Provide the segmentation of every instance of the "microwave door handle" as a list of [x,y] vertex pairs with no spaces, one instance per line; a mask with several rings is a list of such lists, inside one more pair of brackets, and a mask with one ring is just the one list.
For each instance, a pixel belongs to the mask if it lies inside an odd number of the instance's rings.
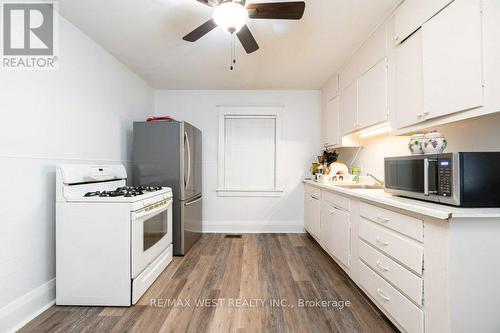
[[429,196],[429,164],[430,166],[429,160],[428,158],[424,158],[424,195]]

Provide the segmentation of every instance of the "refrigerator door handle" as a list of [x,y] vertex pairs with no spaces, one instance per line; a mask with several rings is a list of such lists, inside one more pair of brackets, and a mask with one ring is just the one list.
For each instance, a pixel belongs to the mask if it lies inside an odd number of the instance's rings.
[[201,196],[196,199],[192,201],[184,203],[184,206],[189,206],[198,202],[202,200],[202,196]]
[[187,189],[189,184],[191,168],[191,154],[189,141],[188,137],[187,132],[184,132],[184,138],[186,147],[187,147],[188,159],[187,178],[186,175],[184,181],[185,185],[186,190]]

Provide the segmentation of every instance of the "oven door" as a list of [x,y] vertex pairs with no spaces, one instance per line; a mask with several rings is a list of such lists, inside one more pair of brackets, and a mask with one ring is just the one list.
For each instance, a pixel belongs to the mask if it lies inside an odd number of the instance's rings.
[[385,185],[387,192],[389,192],[405,196],[413,197],[426,200],[433,200],[429,198],[437,193],[437,156],[433,155],[425,155],[423,156],[416,156],[385,158]]
[[151,205],[132,213],[132,269],[131,276],[133,280],[158,257],[172,242],[172,199],[167,199]]

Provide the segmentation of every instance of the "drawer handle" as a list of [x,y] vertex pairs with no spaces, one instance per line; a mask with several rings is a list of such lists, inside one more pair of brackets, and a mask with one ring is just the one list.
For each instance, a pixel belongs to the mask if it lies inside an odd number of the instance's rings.
[[384,241],[379,238],[376,239],[377,243],[378,243],[383,246],[388,246],[389,244],[388,242]]
[[389,220],[391,219],[383,217],[379,215],[377,216],[377,220],[383,223],[387,223],[391,221]]
[[334,214],[334,210],[329,210],[330,215],[333,215]]
[[390,297],[387,296],[383,294],[381,290],[379,289],[381,288],[377,288],[377,293],[386,301],[390,301]]
[[382,270],[387,272],[388,270],[389,272],[389,268],[384,266],[380,263],[381,262],[377,260],[376,264],[377,264],[378,267]]

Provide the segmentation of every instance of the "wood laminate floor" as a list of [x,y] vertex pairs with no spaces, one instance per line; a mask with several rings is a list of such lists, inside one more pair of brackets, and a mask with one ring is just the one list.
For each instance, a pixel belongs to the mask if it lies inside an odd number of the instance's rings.
[[[333,261],[309,236],[300,234],[246,234],[239,238],[227,238],[221,234],[205,234],[185,257],[175,257],[173,261],[135,306],[128,308],[100,307],[73,307],[53,306],[24,327],[21,332],[188,332],[371,332],[398,332],[365,297]],[[309,307],[301,307],[303,300],[313,301],[317,300],[330,301],[330,304],[311,303]],[[343,307],[339,301],[350,302],[350,306]]]

